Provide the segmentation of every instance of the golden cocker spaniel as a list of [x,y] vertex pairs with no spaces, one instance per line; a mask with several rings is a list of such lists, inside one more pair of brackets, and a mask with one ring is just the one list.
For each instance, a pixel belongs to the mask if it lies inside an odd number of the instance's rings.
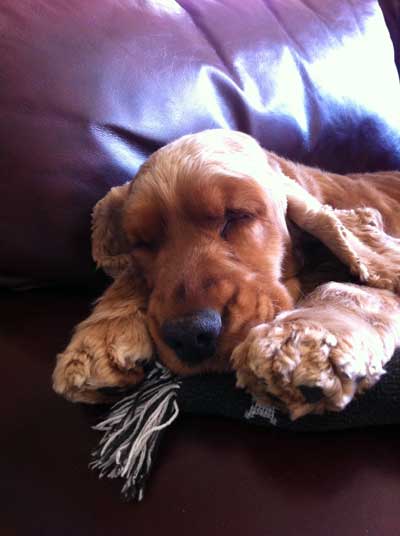
[[400,340],[400,172],[367,174],[337,175],[291,162],[261,148],[252,137],[235,131],[211,130],[183,137],[153,153],[132,182],[113,188],[95,207],[93,217],[93,255],[96,263],[116,279],[96,304],[90,317],[78,325],[67,349],[59,355],[53,377],[55,390],[72,401],[99,402],[107,399],[106,388],[131,386],[143,378],[143,363],[155,357],[180,376],[208,371],[236,371],[238,385],[250,391],[258,400],[282,404],[294,419],[311,412],[337,411],[345,407],[355,395],[377,382]]

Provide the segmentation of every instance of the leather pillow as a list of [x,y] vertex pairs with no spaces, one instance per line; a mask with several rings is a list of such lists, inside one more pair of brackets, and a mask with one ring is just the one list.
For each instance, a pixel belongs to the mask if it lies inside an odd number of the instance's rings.
[[400,167],[400,88],[394,60],[392,43],[377,1],[316,0],[283,2],[279,0],[211,1],[103,0],[99,2],[52,0],[2,0],[0,8],[0,286],[17,287],[92,281],[96,270],[90,257],[90,215],[93,204],[112,186],[129,180],[149,153],[185,133],[216,127],[239,129],[254,135],[264,146],[288,157],[342,172]]

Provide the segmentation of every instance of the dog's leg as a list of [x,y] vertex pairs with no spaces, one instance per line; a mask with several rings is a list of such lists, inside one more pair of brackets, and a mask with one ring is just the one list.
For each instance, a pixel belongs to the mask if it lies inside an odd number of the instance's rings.
[[280,399],[288,409],[293,420],[308,413],[320,413],[327,410],[340,411],[358,394],[375,384],[384,373],[384,366],[390,359],[396,347],[400,345],[400,298],[389,291],[368,288],[350,284],[328,283],[319,287],[312,293],[293,311],[281,313],[271,323],[259,325],[251,330],[246,340],[235,349],[232,356],[233,366],[236,370],[238,385],[245,388],[258,399],[268,401],[268,394]]
[[91,315],[87,319],[77,326],[71,341],[65,351],[57,356],[57,362],[53,375],[53,386],[56,392],[73,401],[92,403],[108,401],[107,388],[123,388],[141,381],[143,377],[142,363],[152,358],[153,346],[145,324],[144,313],[146,298],[143,291],[144,287],[135,274],[127,270],[111,285],[97,303]]

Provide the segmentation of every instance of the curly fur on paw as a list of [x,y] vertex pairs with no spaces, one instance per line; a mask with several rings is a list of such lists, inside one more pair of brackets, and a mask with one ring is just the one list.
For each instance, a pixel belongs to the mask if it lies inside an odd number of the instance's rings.
[[53,387],[56,392],[75,402],[95,403],[108,402],[113,399],[112,392],[113,387],[119,390],[136,384],[144,379],[143,362],[151,359],[153,352],[153,347],[144,324],[140,322],[132,320],[122,329],[120,320],[117,326],[115,322],[107,322],[79,327],[66,351],[58,355],[57,362],[53,375]]
[[380,361],[374,362],[368,345],[364,338],[348,333],[334,333],[317,322],[308,320],[284,320],[258,326],[252,330],[247,338],[232,354],[233,365],[236,370],[238,386],[246,389],[261,401],[270,402],[270,395],[282,401],[290,413],[292,420],[309,413],[320,413],[326,410],[339,411],[343,409],[360,389],[360,381],[374,383],[384,372]]

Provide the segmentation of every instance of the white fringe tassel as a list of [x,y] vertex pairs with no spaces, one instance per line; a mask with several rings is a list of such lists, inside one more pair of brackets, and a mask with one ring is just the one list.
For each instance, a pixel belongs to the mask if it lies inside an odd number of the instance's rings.
[[98,447],[91,455],[95,458],[88,467],[99,470],[99,478],[123,478],[125,482],[122,489],[122,494],[125,499],[142,500],[144,492],[144,488],[154,460],[154,454],[160,439],[162,431],[175,421],[179,413],[177,401],[177,395],[180,385],[171,373],[160,364],[156,364],[140,386],[135,391],[118,402],[112,407],[107,418],[93,428],[104,433]]

